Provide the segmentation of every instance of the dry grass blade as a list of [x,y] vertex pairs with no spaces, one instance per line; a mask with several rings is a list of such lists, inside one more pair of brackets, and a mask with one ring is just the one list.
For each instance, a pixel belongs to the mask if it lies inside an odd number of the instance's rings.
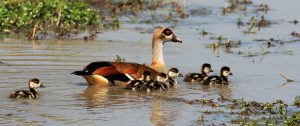
[[290,83],[292,82],[286,82],[279,87],[283,87],[289,84]]
[[0,65],[9,66],[9,64],[5,63],[1,61],[0,60]]
[[114,59],[114,62],[126,62],[125,58],[120,57],[122,56],[116,55],[116,59]]
[[286,79],[287,82],[293,82],[295,81],[291,79],[279,72],[279,76],[280,75],[285,79]]

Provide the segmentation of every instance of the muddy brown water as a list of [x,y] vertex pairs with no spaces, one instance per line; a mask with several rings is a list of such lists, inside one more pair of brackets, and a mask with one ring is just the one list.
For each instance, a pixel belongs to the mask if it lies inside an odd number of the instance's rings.
[[[299,12],[298,0],[276,1],[253,1],[257,4],[264,3],[268,4],[271,9],[266,13],[255,14],[250,12],[246,15],[240,12],[232,13],[225,16],[221,15],[220,6],[226,5],[224,1],[217,1],[193,0],[187,2],[186,10],[207,8],[211,14],[195,16],[180,21],[174,31],[183,41],[183,44],[166,43],[164,49],[164,58],[168,67],[178,67],[182,74],[199,71],[202,64],[207,62],[211,64],[216,74],[223,65],[230,66],[234,75],[230,77],[230,85],[226,87],[209,87],[198,85],[193,85],[183,82],[183,78],[179,78],[179,87],[163,93],[157,93],[147,94],[124,90],[120,87],[88,87],[84,79],[70,74],[73,71],[82,69],[84,65],[94,61],[114,59],[116,54],[120,55],[128,61],[150,64],[151,60],[151,33],[140,34],[136,27],[153,30],[153,26],[148,24],[142,24],[124,23],[121,30],[115,31],[106,31],[98,35],[95,41],[84,42],[83,40],[63,41],[46,40],[35,42],[16,39],[2,39],[0,43],[0,96],[0,125],[108,125],[200,125],[197,121],[203,111],[212,110],[212,108],[199,105],[191,105],[181,102],[166,100],[156,96],[162,96],[189,99],[216,99],[221,96],[229,98],[243,98],[247,100],[255,100],[263,102],[271,102],[280,98],[289,104],[293,102],[295,96],[299,95],[300,83],[296,82],[279,87],[286,82],[277,72],[281,72],[296,80],[300,81],[299,61],[300,57],[299,42],[288,43],[281,46],[277,44],[272,48],[267,48],[263,45],[270,54],[260,55],[261,51],[259,44],[252,40],[275,38],[285,41],[297,39],[289,35],[292,31],[300,32],[300,24],[294,25],[287,22],[300,19],[299,15],[294,12]],[[14,90],[27,88],[27,80],[33,77],[39,77],[47,87],[39,90],[41,94],[40,100],[20,100],[8,99],[7,95]],[[269,27],[263,28],[256,34],[246,35],[242,33],[246,26],[238,29],[235,23],[240,16],[246,23],[252,16],[259,16],[263,14],[267,19],[277,22]],[[223,48],[217,54],[210,49],[204,48],[205,44],[215,42],[208,37],[221,35],[230,39],[243,41],[241,47],[233,49],[233,54],[226,54]],[[230,124],[231,116],[218,114],[207,119],[207,124],[213,123],[218,124],[225,123]],[[255,53],[259,56],[247,57],[236,53],[248,51]],[[204,30],[214,33],[203,37],[198,33]],[[166,23],[156,25],[170,26]]]

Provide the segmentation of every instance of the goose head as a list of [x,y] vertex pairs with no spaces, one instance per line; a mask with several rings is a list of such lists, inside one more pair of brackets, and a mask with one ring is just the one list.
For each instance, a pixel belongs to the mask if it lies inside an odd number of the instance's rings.
[[40,80],[37,78],[33,78],[28,81],[29,88],[36,89],[40,87],[42,88],[45,87],[43,84],[41,84]]
[[202,73],[207,75],[208,74],[211,72],[213,72],[213,71],[210,64],[206,63],[205,62],[202,66],[202,70],[201,71]]
[[182,40],[180,39],[168,28],[159,27],[154,31],[152,41],[152,61],[151,68],[159,72],[165,72],[165,65],[163,55],[163,44],[167,42],[182,43]]
[[221,68],[220,72],[221,76],[228,77],[229,75],[233,75],[231,72],[229,67],[225,66]]
[[169,42],[182,43],[182,40],[175,35],[172,30],[168,28],[159,27],[154,31],[153,38],[153,42],[163,42],[161,43]]

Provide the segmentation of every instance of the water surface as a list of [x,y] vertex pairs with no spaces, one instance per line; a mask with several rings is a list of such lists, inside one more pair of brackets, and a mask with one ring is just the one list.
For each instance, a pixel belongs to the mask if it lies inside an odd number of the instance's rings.
[[[183,82],[183,78],[179,78],[179,87],[163,93],[147,94],[124,90],[120,87],[88,87],[84,79],[69,73],[81,69],[90,62],[105,60],[113,60],[118,53],[128,61],[150,64],[151,60],[151,33],[141,33],[135,29],[138,28],[153,30],[153,27],[161,25],[170,26],[167,22],[153,25],[147,24],[124,23],[121,30],[113,31],[108,31],[98,34],[95,41],[84,42],[83,40],[63,41],[48,40],[33,42],[17,39],[2,39],[0,43],[0,61],[5,64],[0,64],[0,99],[1,103],[0,116],[0,125],[6,125],[121,125],[200,125],[197,121],[203,111],[209,110],[213,108],[199,105],[192,105],[165,99],[159,96],[175,98],[196,99],[202,98],[209,99],[216,99],[222,96],[229,98],[243,98],[247,100],[255,100],[263,102],[271,102],[280,98],[290,104],[299,93],[300,87],[298,82],[279,87],[286,82],[277,72],[283,73],[295,80],[300,80],[298,67],[300,57],[299,42],[281,45],[277,44],[272,48],[266,49],[272,53],[265,55],[260,55],[253,57],[246,57],[236,53],[240,51],[245,52],[248,48],[253,52],[261,52],[259,44],[252,40],[274,38],[286,41],[296,39],[289,35],[292,31],[299,32],[300,26],[287,23],[292,20],[300,20],[300,16],[296,12],[300,11],[296,0],[278,1],[253,1],[257,4],[267,3],[271,9],[266,13],[250,13],[246,14],[239,12],[223,15],[221,13],[220,7],[225,5],[224,1],[191,0],[187,2],[186,7],[187,11],[194,9],[207,9],[209,13],[180,20],[174,30],[175,34],[183,40],[183,44],[166,43],[164,50],[165,61],[168,67],[178,67],[182,74],[200,71],[200,66],[204,63],[211,63],[216,74],[223,65],[230,66],[234,75],[230,79],[229,87],[215,88],[198,85],[193,85]],[[27,88],[27,80],[34,77],[38,77],[44,82],[47,88],[39,90],[42,96],[39,100],[16,100],[7,98],[8,94],[14,90]],[[236,25],[237,18],[241,18],[246,22],[253,16],[259,16],[263,15],[270,20],[276,22],[269,27],[263,28],[256,34],[243,34],[244,26],[239,29]],[[216,54],[210,49],[205,48],[205,45],[216,41],[208,38],[221,35],[233,40],[242,40],[241,48],[234,48],[232,54],[228,54],[222,49]],[[231,116],[226,114],[213,116],[207,120],[207,124],[213,123],[217,124],[226,123],[230,124]],[[204,37],[199,34],[203,29],[214,34]],[[283,53],[288,50],[293,53]]]

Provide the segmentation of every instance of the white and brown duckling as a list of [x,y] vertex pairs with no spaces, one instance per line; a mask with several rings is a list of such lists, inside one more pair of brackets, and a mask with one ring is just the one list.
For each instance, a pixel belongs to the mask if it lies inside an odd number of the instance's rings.
[[182,76],[179,72],[180,71],[176,68],[171,68],[170,70],[169,68],[168,74],[167,85],[168,83],[168,88],[175,86],[176,88],[177,84],[177,77]]
[[161,72],[161,73],[158,74],[156,80],[154,81],[150,81],[143,86],[142,89],[142,90],[146,90],[147,92],[156,91],[163,91],[168,89],[168,85],[167,82],[168,78],[167,74]]
[[206,63],[205,62],[202,66],[201,73],[189,73],[185,76],[184,81],[189,82],[201,82],[207,78],[209,73],[212,72],[213,72],[213,71],[210,64]]
[[228,85],[229,83],[228,76],[230,75],[234,75],[231,72],[229,67],[225,66],[221,68],[220,72],[220,76],[214,75],[215,76],[210,76],[206,79],[203,81],[203,85],[207,85],[216,84]]
[[151,72],[149,71],[144,71],[142,75],[142,78],[135,80],[131,80],[128,82],[126,87],[125,88],[125,89],[132,90],[141,90],[141,89],[143,86],[144,85],[148,82],[152,80],[151,77]]
[[29,90],[19,90],[12,92],[9,96],[9,98],[17,98],[32,99],[38,99],[39,97],[39,93],[37,92],[37,88],[41,87],[42,88],[46,87],[40,83],[42,82],[40,80],[36,78],[33,78],[28,81]]

